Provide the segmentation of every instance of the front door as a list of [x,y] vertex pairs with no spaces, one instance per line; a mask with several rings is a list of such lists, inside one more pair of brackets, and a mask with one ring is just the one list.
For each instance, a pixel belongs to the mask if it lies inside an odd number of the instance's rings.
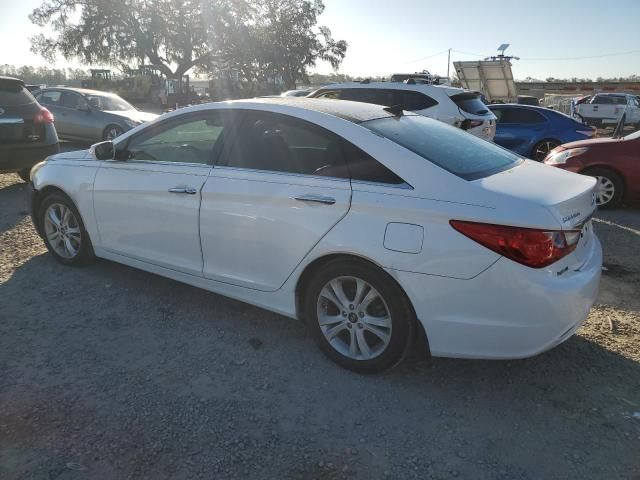
[[201,222],[201,234],[204,262],[204,276],[214,280],[264,291],[274,291],[280,288],[302,259],[349,210],[351,198],[350,180],[344,161],[341,138],[319,127],[292,117],[267,112],[247,111],[238,119],[237,128],[227,137],[232,145],[221,160],[222,165],[214,167],[202,191]]
[[125,141],[126,145],[117,144],[118,157],[125,156],[126,160],[104,161],[99,169],[94,184],[94,206],[100,237],[100,246],[109,251],[160,266],[195,275],[201,276],[203,266],[199,230],[199,213],[202,187],[207,179],[214,158],[222,141],[223,123],[220,115],[210,112],[200,112],[165,121],[145,130]]

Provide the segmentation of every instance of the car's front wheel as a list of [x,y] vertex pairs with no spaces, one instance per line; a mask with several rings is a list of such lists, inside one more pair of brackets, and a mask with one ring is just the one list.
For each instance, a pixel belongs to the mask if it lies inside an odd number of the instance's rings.
[[59,193],[51,193],[40,204],[38,217],[41,232],[47,248],[57,261],[66,265],[76,266],[89,263],[95,258],[91,243],[79,213],[75,206],[67,197]]
[[380,269],[360,262],[339,260],[327,264],[315,273],[306,291],[305,310],[311,332],[320,349],[333,361],[346,368],[361,373],[374,373],[393,367],[403,359],[411,345],[415,326],[415,315],[404,293],[391,277]]

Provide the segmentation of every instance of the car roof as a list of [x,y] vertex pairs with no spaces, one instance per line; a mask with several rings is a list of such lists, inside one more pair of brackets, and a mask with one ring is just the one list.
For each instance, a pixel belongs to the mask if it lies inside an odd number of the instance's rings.
[[502,103],[498,104],[490,104],[486,107],[493,108],[499,108],[503,107],[514,108],[527,109],[539,111],[547,112],[551,111],[557,113],[557,111],[541,106],[530,105],[526,104],[512,103]]
[[475,93],[462,88],[452,87],[444,85],[423,84],[419,83],[413,84],[408,84],[400,82],[371,82],[367,83],[355,82],[350,82],[348,83],[344,83],[330,84],[322,86],[317,90],[328,90],[340,88],[372,88],[381,89],[404,90],[418,91],[423,90],[429,91],[438,90],[445,92],[449,96],[459,93]]
[[10,82],[14,82],[24,86],[25,84],[23,80],[17,78],[4,76],[0,76],[0,81],[8,83]]
[[352,101],[329,99],[320,99],[301,97],[276,97],[272,98],[260,98],[230,101],[225,103],[238,106],[251,104],[252,106],[267,105],[278,105],[287,106],[314,111],[334,116],[355,123],[360,123],[370,120],[389,117],[393,117],[393,114],[385,110],[383,106]]
[[49,86],[42,89],[42,91],[51,90],[59,90],[70,91],[87,95],[97,95],[118,96],[115,93],[97,90],[88,89],[71,87],[61,86]]

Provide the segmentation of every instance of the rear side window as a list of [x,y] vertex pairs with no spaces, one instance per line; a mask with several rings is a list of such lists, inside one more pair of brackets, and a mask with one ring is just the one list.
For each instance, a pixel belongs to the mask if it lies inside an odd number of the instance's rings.
[[29,91],[18,82],[12,81],[0,80],[0,106],[7,107],[12,107],[31,104],[36,100],[34,98]]
[[466,180],[473,180],[485,177],[508,169],[518,165],[521,161],[518,157],[510,152],[484,140],[480,139],[461,130],[422,116],[414,115],[407,115],[398,117],[388,117],[364,122],[360,124],[417,154],[429,161],[454,174]]
[[493,111],[497,118],[497,124],[530,124],[541,123],[545,121],[544,117],[537,112],[524,108],[498,108]]
[[38,102],[44,105],[55,106],[61,106],[61,91],[45,91],[35,95]]
[[246,111],[234,135],[236,139],[228,161],[228,166],[233,167],[296,174],[313,175],[389,184],[401,184],[405,182],[375,159],[337,135],[309,122],[289,116],[267,112]]
[[475,115],[488,115],[490,111],[487,106],[483,103],[480,95],[472,93],[460,93],[449,98],[457,105],[460,110]]
[[347,88],[343,89],[327,91],[320,94],[315,98],[330,98],[368,103],[385,106],[402,105],[409,111],[414,111],[426,109],[434,106],[439,103],[427,95],[420,92],[408,90],[380,89],[366,88]]

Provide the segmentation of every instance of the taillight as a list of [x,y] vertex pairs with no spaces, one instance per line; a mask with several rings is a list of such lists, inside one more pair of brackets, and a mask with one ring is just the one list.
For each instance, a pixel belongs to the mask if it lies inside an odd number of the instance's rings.
[[52,113],[46,108],[42,107],[40,111],[35,115],[33,119],[33,123],[37,125],[42,124],[50,124],[54,122],[54,117]]
[[521,264],[534,268],[542,268],[552,264],[574,251],[580,238],[580,230],[565,231],[557,230],[543,230],[490,224],[453,220],[449,222],[453,228],[464,235],[495,252]]

